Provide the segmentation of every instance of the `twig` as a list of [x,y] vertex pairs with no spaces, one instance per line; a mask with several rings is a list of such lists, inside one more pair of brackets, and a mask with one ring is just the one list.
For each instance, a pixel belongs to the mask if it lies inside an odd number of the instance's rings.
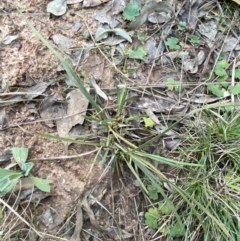
[[85,156],[93,153],[97,151],[99,149],[95,149],[93,150],[82,154],[78,154],[69,156],[63,156],[53,157],[39,158],[31,159],[28,161],[33,161],[48,160],[54,160],[71,159],[73,158]]

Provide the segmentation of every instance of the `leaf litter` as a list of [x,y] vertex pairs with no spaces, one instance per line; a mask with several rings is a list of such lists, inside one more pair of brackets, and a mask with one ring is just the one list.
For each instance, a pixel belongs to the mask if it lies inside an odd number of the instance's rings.
[[[74,59],[76,70],[81,71],[81,77],[91,85],[90,94],[96,93],[104,103],[112,100],[112,91],[116,87],[112,77],[116,74],[112,66],[116,65],[121,71],[126,83],[126,76],[132,78],[132,82],[126,84],[137,96],[132,113],[144,114],[147,128],[154,128],[161,133],[166,130],[166,126],[161,124],[163,115],[166,123],[177,114],[184,115],[190,103],[197,105],[218,102],[223,96],[214,96],[199,88],[197,92],[191,90],[207,79],[198,73],[212,71],[217,57],[213,50],[214,43],[219,35],[218,25],[214,18],[207,20],[203,18],[215,5],[207,4],[202,1],[192,1],[180,7],[177,3],[175,11],[170,3],[164,2],[158,4],[154,1],[138,1],[138,9],[130,17],[127,11],[122,15],[127,4],[125,1],[62,1],[58,0],[46,3],[41,3],[25,1],[20,8],[34,13],[31,18],[47,39],[52,39],[59,48],[66,51],[63,56],[67,59],[77,55],[77,48],[92,44],[96,48],[87,52],[81,60]],[[58,62],[46,49],[39,44],[27,29],[21,20],[17,16],[14,24],[19,25],[19,31],[11,32],[11,24],[6,16],[2,14],[4,29],[0,34],[6,46],[2,47],[4,60],[2,82],[6,84],[4,88],[4,94],[13,94],[8,99],[3,94],[1,104],[3,122],[1,126],[17,124],[21,125],[31,118],[40,121],[26,127],[28,131],[32,132],[57,134],[62,137],[76,133],[87,134],[91,130],[84,122],[89,106],[88,102],[78,90],[63,89],[64,81],[59,81],[49,84],[52,79],[61,75],[61,69],[56,75],[56,69]],[[81,179],[92,166],[76,158],[75,162],[70,161],[54,163],[44,161],[39,167],[39,175],[54,180],[51,194],[46,201],[40,195],[39,202],[46,202],[52,209],[38,206],[41,225],[48,227],[49,234],[55,235],[58,230],[57,226],[62,224],[71,211],[75,200],[82,194],[91,191],[95,186],[101,192],[98,181],[93,177],[100,176],[103,170],[99,168],[94,169],[90,178]],[[36,141],[36,145],[31,146],[31,155],[38,157],[47,156],[59,156],[65,153],[66,149],[60,147],[59,141],[53,142],[46,139]],[[179,20],[186,22],[186,28],[200,33],[201,43],[190,43],[182,37],[180,30],[176,30],[177,23],[172,22],[172,16],[179,10]],[[11,131],[7,129],[1,139],[3,153],[8,153],[2,156],[3,163],[10,162],[10,150],[13,136],[24,135],[21,131]],[[236,36],[225,36],[220,40],[225,53],[235,51],[238,55],[239,43]],[[92,213],[87,201],[82,204],[90,218],[90,222],[98,230],[94,234],[100,237],[106,235],[112,236],[109,232],[96,225],[97,215]],[[166,148],[171,151],[176,149],[181,144],[175,132],[168,131],[164,140]],[[175,83],[181,83],[184,87],[184,91],[173,94],[175,87],[169,92],[167,81],[171,77]],[[130,29],[143,31],[147,36],[137,43],[133,34],[128,33]],[[23,84],[28,74],[35,82],[28,88],[24,87],[20,89],[24,94],[19,93],[19,85]],[[88,150],[73,144],[68,143],[69,151],[76,153],[81,153]],[[122,238],[130,239],[135,227],[131,226],[130,216],[126,216],[126,222],[130,225],[129,230]],[[109,194],[101,194],[98,202],[103,201],[111,206]],[[159,35],[153,35],[151,30],[157,26],[165,28]],[[24,137],[26,146],[30,146],[31,135],[26,131]],[[237,88],[229,87],[231,94],[238,95],[239,84],[235,83]],[[144,96],[140,96],[145,85],[156,86],[154,90],[145,89]],[[97,49],[101,48],[110,60],[111,65],[103,55],[98,53]],[[22,194],[20,201],[30,199],[29,194],[25,195],[19,190]],[[133,210],[130,199],[124,210]],[[30,103],[35,105],[35,111],[30,112],[28,107]],[[9,8],[9,14],[15,17],[16,13]],[[105,217],[103,211],[99,208],[100,218]],[[97,44],[92,42],[91,35],[96,37]],[[115,191],[122,192],[115,182]],[[215,87],[213,94],[223,90]],[[141,125],[142,120],[137,120],[137,126]],[[133,21],[123,25],[126,19]],[[213,71],[213,75],[219,75],[219,71]],[[105,219],[106,223],[111,226],[110,220]],[[169,52],[163,43],[168,43]],[[7,2],[7,7],[11,6],[11,1]],[[120,39],[116,38],[115,34],[120,35]],[[106,190],[108,185],[102,183]],[[168,38],[175,41],[167,42]],[[84,18],[89,27],[84,24]],[[111,238],[117,239],[121,237],[117,236]],[[52,17],[51,14],[59,17]],[[174,46],[175,50],[169,47]]]

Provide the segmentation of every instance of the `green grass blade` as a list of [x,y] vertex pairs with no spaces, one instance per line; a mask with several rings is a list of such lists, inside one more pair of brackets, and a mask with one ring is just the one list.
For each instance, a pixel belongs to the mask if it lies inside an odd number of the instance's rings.
[[100,116],[104,119],[106,118],[105,114],[102,110],[100,106],[95,102],[93,98],[85,87],[83,82],[78,75],[69,64],[62,56],[53,46],[49,41],[44,38],[30,22],[25,16],[19,9],[17,9],[20,14],[27,24],[28,26],[38,38],[42,41],[45,46],[49,48],[49,49],[60,61],[66,72],[69,77],[74,83],[81,91],[83,94],[97,111],[99,112]]
[[120,88],[118,85],[117,87],[117,104],[118,102],[117,110],[117,114],[120,115],[123,109],[124,105],[126,101],[127,93],[127,89],[126,87]]
[[68,142],[72,142],[73,143],[86,145],[93,146],[106,147],[105,144],[106,143],[97,142],[97,143],[95,142],[79,140],[71,139],[72,138],[61,137],[49,134],[43,133],[34,133],[35,135],[46,138],[50,138],[52,139],[64,141]]
[[184,166],[188,166],[203,167],[203,165],[199,164],[190,163],[184,162],[174,161],[176,160],[171,159],[156,155],[152,154],[149,154],[145,152],[134,151],[134,154],[147,158],[148,158],[155,161],[169,165],[179,168],[182,168]]

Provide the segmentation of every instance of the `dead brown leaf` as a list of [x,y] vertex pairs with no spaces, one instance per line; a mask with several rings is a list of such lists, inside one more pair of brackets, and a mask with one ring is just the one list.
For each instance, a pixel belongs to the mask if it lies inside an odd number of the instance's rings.
[[233,1],[240,5],[240,0],[231,0]]

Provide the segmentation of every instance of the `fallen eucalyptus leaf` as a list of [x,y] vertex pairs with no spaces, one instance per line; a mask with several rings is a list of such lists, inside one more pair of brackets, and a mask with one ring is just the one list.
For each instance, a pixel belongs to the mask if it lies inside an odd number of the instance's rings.
[[82,6],[86,8],[87,7],[92,7],[97,6],[109,1],[110,0],[84,0],[83,3],[83,5]]
[[237,3],[239,6],[240,4],[240,0],[231,0]]
[[132,39],[128,33],[124,30],[119,28],[114,29],[110,29],[98,28],[95,35],[95,40],[98,41],[99,41],[108,37],[108,34],[113,33],[116,35],[118,35],[122,37],[132,43]]
[[107,96],[101,89],[94,79],[92,77],[91,83],[95,90],[97,94],[103,98],[104,100],[108,100],[108,97]]
[[52,37],[55,44],[56,44],[62,49],[69,49],[72,45],[72,39],[69,38],[61,34],[54,34]]
[[74,4],[82,2],[84,0],[66,0],[67,4]]
[[225,38],[223,47],[222,51],[227,52],[229,52],[235,50],[240,50],[240,46],[239,41],[237,38],[232,37],[229,37]]
[[[95,19],[103,24],[108,24],[112,30],[113,29],[121,22],[118,20],[117,20],[113,13],[114,9],[112,8],[114,7],[113,5],[115,2],[119,3],[119,1],[114,1],[114,3],[110,2],[110,5],[109,3],[105,6],[98,12],[96,14],[94,17]],[[114,11],[117,12],[119,11]]]
[[67,136],[72,128],[78,124],[83,124],[85,118],[84,116],[86,113],[89,102],[79,89],[77,89],[68,93],[66,97],[68,103],[67,108],[66,114],[65,114],[64,118],[56,121],[57,125],[57,128],[59,136],[62,137]]
[[10,35],[8,36],[4,39],[3,44],[7,45],[11,43],[16,39],[18,38],[18,35]]
[[159,24],[165,23],[166,22],[171,19],[171,16],[168,14],[164,12],[159,13],[153,12],[155,13],[151,13],[148,17],[148,21],[152,23]]
[[61,102],[58,97],[56,93],[55,95],[48,96],[44,98],[40,105],[39,110],[40,115],[43,120],[47,120],[43,123],[49,127],[51,128],[54,127],[54,119],[64,117],[66,114],[66,107],[65,103]]
[[202,35],[206,36],[209,40],[214,41],[218,31],[216,23],[214,21],[210,21],[208,22],[203,23],[205,24],[200,24],[199,27],[199,31]]
[[66,12],[67,6],[67,1],[65,0],[55,0],[53,1],[48,3],[47,8],[47,12],[49,12],[56,16],[60,16],[64,14]]

